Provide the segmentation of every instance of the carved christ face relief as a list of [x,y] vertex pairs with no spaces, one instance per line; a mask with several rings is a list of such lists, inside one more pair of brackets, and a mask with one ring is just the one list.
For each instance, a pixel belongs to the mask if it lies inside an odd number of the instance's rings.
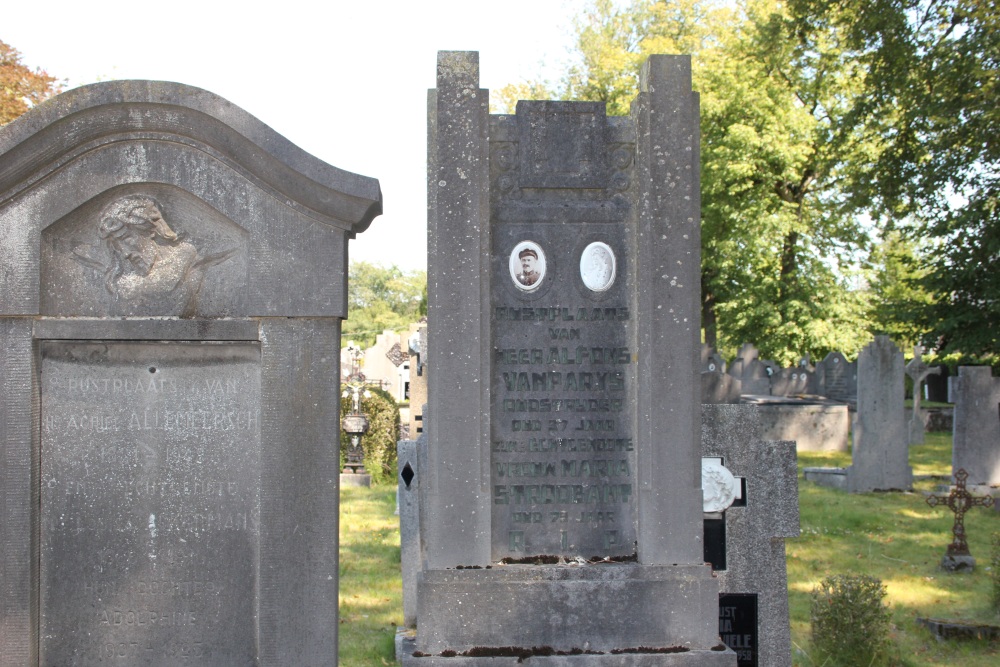
[[236,248],[204,256],[192,241],[177,233],[167,221],[158,202],[148,195],[128,195],[114,200],[101,211],[96,228],[106,251],[103,257],[95,256],[95,246],[80,246],[73,249],[73,259],[102,273],[106,290],[118,300],[136,303],[148,302],[162,304],[162,311],[189,317],[197,313],[197,300],[207,268],[226,262],[236,252]]

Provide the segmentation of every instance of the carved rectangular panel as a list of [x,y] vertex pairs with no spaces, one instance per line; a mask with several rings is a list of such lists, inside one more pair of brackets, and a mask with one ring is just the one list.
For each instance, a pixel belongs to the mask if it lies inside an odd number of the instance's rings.
[[628,557],[635,555],[636,461],[635,425],[631,407],[636,383],[632,372],[633,320],[630,308],[628,262],[621,236],[602,225],[571,223],[558,226],[496,225],[494,238],[492,312],[493,364],[490,474],[492,494],[492,558],[531,559],[540,555],[569,558]]
[[519,136],[521,155],[520,186],[528,188],[602,188],[607,186],[606,129],[605,107],[603,103],[558,102],[544,101],[532,102],[520,101],[518,105]]
[[257,662],[257,590],[260,528],[260,347],[255,343],[43,342],[41,346],[41,414],[40,665],[249,665]]

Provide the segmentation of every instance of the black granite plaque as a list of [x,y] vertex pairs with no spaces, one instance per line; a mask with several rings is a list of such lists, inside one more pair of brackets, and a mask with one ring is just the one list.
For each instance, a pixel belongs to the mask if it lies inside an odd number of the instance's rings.
[[260,530],[260,348],[255,343],[215,343],[41,342],[41,414],[40,665],[251,665],[257,662],[256,611]]
[[704,558],[706,562],[711,564],[713,570],[727,570],[726,551],[726,534],[724,518],[705,518],[704,523]]
[[737,667],[758,667],[758,594],[721,594],[719,600],[719,631],[722,641],[737,654]]
[[493,513],[493,557],[518,559],[542,555],[589,558],[635,554],[635,465],[634,420],[631,409],[632,323],[626,287],[629,280],[621,233],[613,226],[566,222],[558,225],[498,225],[494,238],[492,320],[494,347],[493,353],[491,470]]

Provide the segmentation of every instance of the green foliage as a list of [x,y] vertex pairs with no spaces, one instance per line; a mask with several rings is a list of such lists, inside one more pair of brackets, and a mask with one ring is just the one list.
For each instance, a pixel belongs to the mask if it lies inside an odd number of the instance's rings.
[[868,575],[835,575],[822,580],[812,593],[811,625],[813,646],[825,660],[823,664],[856,667],[879,665],[886,663],[890,614],[883,601],[887,593],[881,581]]
[[394,265],[389,267],[367,262],[352,262],[349,269],[348,286],[348,317],[343,326],[342,340],[345,345],[351,339],[364,349],[374,344],[377,336],[385,330],[397,331],[406,330],[410,324],[419,320],[427,313],[427,280],[425,271],[403,271]]
[[838,4],[813,0],[793,0],[789,3],[798,30],[807,33],[834,29],[845,36],[845,42],[868,72],[865,95],[856,101],[849,115],[861,132],[877,138],[881,148],[868,169],[856,169],[850,180],[856,199],[870,203],[874,213],[906,221],[913,231],[932,240],[920,253],[925,273],[920,282],[932,297],[918,308],[918,321],[930,334],[927,339],[945,353],[957,351],[980,355],[1000,352],[1000,332],[998,328],[1000,276],[994,269],[1000,257],[1000,144],[986,138],[1000,135],[1000,11],[1000,5],[978,0],[852,0]]
[[[396,447],[399,436],[401,419],[397,404],[389,393],[379,388],[368,387],[361,401],[361,411],[369,420],[369,430],[362,438],[361,442],[364,453],[364,465],[374,484],[394,484],[396,479]],[[352,411],[352,401],[350,397],[341,397],[341,420]],[[346,433],[341,430],[340,437],[341,458],[345,458],[350,439]]]
[[[907,346],[921,337],[929,349],[978,355],[1000,352],[1000,272],[990,269],[1000,262],[1000,142],[982,139],[1000,134],[999,98],[1000,7],[975,0],[849,0],[837,4],[818,0],[658,0],[595,0],[577,19],[575,59],[558,84],[524,83],[506,90],[508,107],[516,94],[605,101],[610,114],[624,114],[636,92],[640,65],[651,53],[687,53],[693,56],[694,87],[702,94],[702,321],[706,341],[724,351],[753,340],[766,356],[783,362],[808,352],[816,359],[837,348],[851,355],[875,333],[888,332]],[[880,232],[881,243],[872,249],[871,232]]]
[[21,54],[14,48],[0,40],[0,126],[8,123],[27,111],[33,106],[62,91],[62,84],[44,71],[37,68],[32,69],[21,62]]
[[554,93],[566,99],[604,100],[611,114],[624,114],[637,91],[639,69],[648,55],[656,53],[692,53],[694,86],[701,94],[702,128],[702,322],[707,343],[732,351],[742,342],[753,340],[767,357],[788,363],[805,352],[819,359],[832,350],[855,351],[871,337],[869,294],[860,288],[863,252],[870,241],[841,182],[854,163],[868,163],[879,149],[869,138],[854,132],[846,113],[863,90],[864,71],[844,48],[837,32],[804,35],[777,0],[747,0],[736,4],[715,0],[636,0],[626,5],[608,0],[596,0],[577,20],[577,58]]
[[884,232],[881,241],[873,250],[874,273],[871,288],[873,298],[872,315],[876,332],[889,335],[901,349],[908,350],[922,341],[927,330],[924,324],[918,320],[919,311],[932,302],[931,294],[924,288],[922,282],[928,271],[921,265],[920,254],[921,250],[917,242],[899,229],[889,229]]

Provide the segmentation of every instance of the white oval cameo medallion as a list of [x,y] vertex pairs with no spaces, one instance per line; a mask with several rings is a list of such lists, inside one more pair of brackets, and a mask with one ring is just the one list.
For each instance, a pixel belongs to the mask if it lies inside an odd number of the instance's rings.
[[580,265],[580,275],[585,286],[592,291],[597,292],[605,291],[611,287],[616,277],[616,259],[613,250],[606,244],[602,242],[595,242],[588,245],[581,254]]
[[730,507],[737,497],[737,481],[730,471],[721,464],[718,460],[705,458],[702,463],[703,512],[721,512]]

